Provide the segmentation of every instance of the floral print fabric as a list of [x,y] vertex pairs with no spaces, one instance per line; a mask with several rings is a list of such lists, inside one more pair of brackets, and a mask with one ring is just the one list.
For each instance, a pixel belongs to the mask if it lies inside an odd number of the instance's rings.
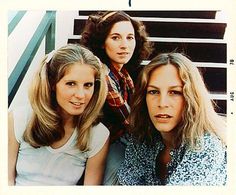
[[216,135],[208,133],[206,133],[202,138],[198,140],[198,145],[201,149],[192,149],[186,144],[182,144],[178,149],[170,150],[171,161],[167,165],[168,176],[163,182],[159,179],[156,173],[158,169],[158,165],[156,161],[157,156],[164,147],[160,137],[161,136],[157,136],[154,145],[149,146],[144,143],[140,144],[137,143],[131,138],[126,150],[125,159],[118,172],[118,180],[121,185],[213,185],[225,185],[227,177],[226,169],[227,157],[226,147]]

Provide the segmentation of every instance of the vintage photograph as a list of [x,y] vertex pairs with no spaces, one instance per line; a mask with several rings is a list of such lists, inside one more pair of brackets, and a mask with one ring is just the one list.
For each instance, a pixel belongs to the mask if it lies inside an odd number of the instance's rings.
[[8,79],[9,129],[8,177],[9,185],[202,185],[226,185],[227,180],[226,105],[226,73],[227,63],[226,59],[227,47],[225,39],[227,23],[224,12],[220,11],[119,11],[110,10],[98,11],[26,11],[9,12],[8,45],[9,75]]
[[232,186],[236,179],[232,177],[232,165],[235,161],[232,140],[232,118],[235,117],[234,91],[232,77],[235,70],[232,46],[232,19],[228,10],[210,8],[198,9],[145,9],[135,8],[135,1],[127,0],[125,9],[108,9],[104,8],[98,9],[80,7],[72,9],[42,8],[37,9],[19,8],[4,10],[7,29],[6,33],[6,75],[7,96],[5,118],[7,122],[1,125],[5,130],[6,146],[2,151],[6,153],[4,160],[6,167],[2,191],[8,194],[15,194],[19,188],[25,193],[30,194],[37,188],[37,192],[65,194],[77,193],[88,194],[101,193],[110,194],[114,186],[114,194],[125,194],[129,191],[135,194],[145,194],[149,189],[151,194],[186,194],[192,189],[192,194],[222,194],[235,191]]

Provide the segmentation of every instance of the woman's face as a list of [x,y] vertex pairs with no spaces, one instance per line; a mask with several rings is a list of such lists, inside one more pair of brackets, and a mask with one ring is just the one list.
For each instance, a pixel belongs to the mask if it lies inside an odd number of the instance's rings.
[[95,70],[89,66],[77,63],[76,63],[72,65],[66,70],[65,74],[56,85],[56,99],[59,107],[59,111],[63,118],[66,119],[72,117],[76,115],[80,115],[84,110],[88,104],[93,94],[94,90],[95,74]]
[[135,35],[134,29],[131,22],[129,21],[122,21],[114,24],[106,39],[104,44],[104,48],[107,54],[110,59],[112,65],[116,67],[120,68],[130,60],[132,56],[135,49],[136,44]]
[[155,127],[161,134],[163,136],[174,135],[172,131],[178,124],[182,118],[182,113],[184,108],[185,100],[183,94],[183,84],[178,72],[178,70],[174,65],[169,64],[167,65],[163,65],[153,70],[150,76],[150,79],[148,83],[147,88],[146,101],[150,118],[152,122]]

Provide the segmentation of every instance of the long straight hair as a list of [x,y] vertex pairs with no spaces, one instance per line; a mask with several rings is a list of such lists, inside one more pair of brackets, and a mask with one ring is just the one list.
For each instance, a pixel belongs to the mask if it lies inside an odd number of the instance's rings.
[[55,89],[54,91],[56,85],[65,74],[68,69],[73,65],[86,65],[92,67],[95,71],[95,81],[94,92],[90,101],[83,112],[74,118],[75,126],[78,132],[77,145],[81,151],[87,151],[88,149],[90,128],[95,124],[106,98],[107,92],[107,86],[105,81],[104,70],[103,66],[98,58],[91,52],[87,49],[79,45],[68,44],[54,52],[53,56],[48,55],[43,59],[38,70],[33,78],[29,91],[29,97],[33,112],[32,117],[24,134],[24,140],[34,147],[48,146],[62,138],[65,133],[62,122],[62,118],[58,112],[58,106],[56,98]]
[[209,93],[205,85],[202,77],[199,71],[189,59],[180,53],[164,53],[157,56],[147,65],[143,69],[139,76],[138,83],[137,81],[135,92],[131,106],[131,113],[129,118],[132,134],[140,141],[145,141],[150,144],[153,140],[153,132],[157,131],[151,121],[149,117],[146,101],[146,93],[149,80],[153,71],[161,66],[169,64],[174,65],[178,69],[180,77],[183,83],[183,93],[185,101],[185,106],[182,115],[182,121],[178,125],[176,129],[178,135],[174,139],[175,143],[185,142],[190,144],[191,147],[196,148],[197,146],[197,141],[199,137],[203,136],[204,132],[212,132],[219,136],[222,140],[222,142],[225,142],[225,138],[226,124],[222,117],[217,114],[214,108],[215,104],[209,97]]

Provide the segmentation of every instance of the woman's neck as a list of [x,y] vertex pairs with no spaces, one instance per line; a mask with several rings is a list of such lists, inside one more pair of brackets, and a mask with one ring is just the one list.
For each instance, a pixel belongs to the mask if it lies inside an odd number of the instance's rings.
[[63,124],[65,132],[66,134],[66,131],[71,131],[72,128],[73,130],[75,126],[74,122],[75,124],[74,119],[74,117],[69,117],[71,118],[63,119]]
[[176,145],[173,138],[174,138],[173,135],[166,133],[168,134],[165,133],[160,136],[162,136],[162,140],[167,150],[168,149],[172,149],[176,147]]
[[111,65],[119,72],[120,72],[124,65],[125,64],[121,64],[113,63],[111,61]]

